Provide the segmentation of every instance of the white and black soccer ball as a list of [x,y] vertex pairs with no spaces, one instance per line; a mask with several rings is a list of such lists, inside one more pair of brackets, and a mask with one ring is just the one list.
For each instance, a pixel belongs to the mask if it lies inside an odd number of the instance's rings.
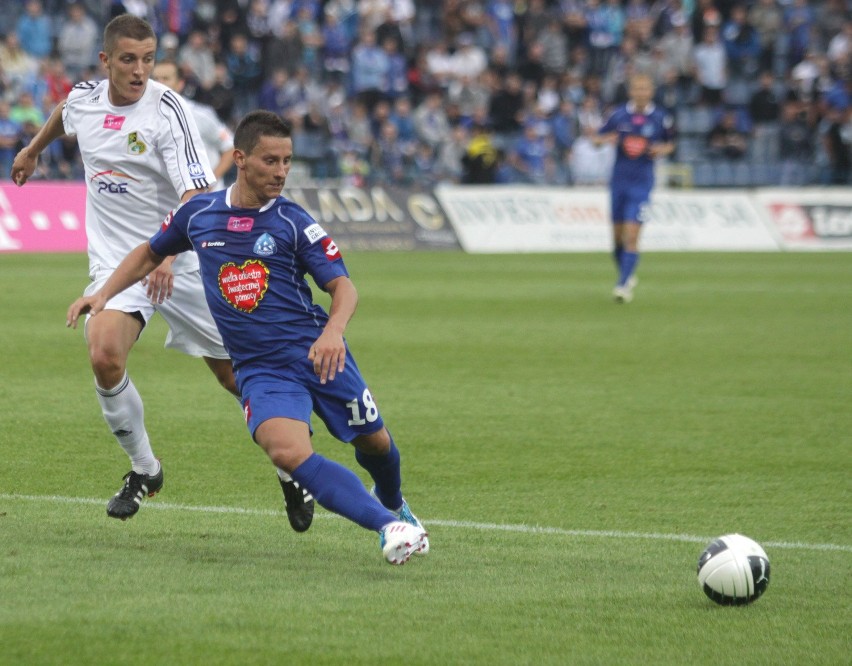
[[762,547],[751,539],[739,534],[729,534],[713,540],[702,553],[699,559],[697,569],[698,582],[706,595],[715,602],[722,605],[744,605],[752,602],[758,598],[766,591],[770,577],[770,562]]

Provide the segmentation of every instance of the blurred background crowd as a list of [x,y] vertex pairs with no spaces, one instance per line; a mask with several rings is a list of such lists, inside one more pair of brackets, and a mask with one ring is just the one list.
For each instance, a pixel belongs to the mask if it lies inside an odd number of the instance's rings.
[[[98,61],[103,26],[116,14],[129,12],[149,20],[158,35],[158,59],[175,60],[189,81],[183,94],[208,105],[231,127],[247,111],[259,107],[281,114],[295,125],[294,152],[308,178],[361,185],[391,183],[427,188],[439,183],[605,184],[613,160],[612,147],[595,147],[590,139],[610,109],[626,100],[626,82],[633,72],[649,72],[656,83],[656,103],[673,112],[679,145],[666,174],[694,186],[849,185],[852,167],[852,2],[841,0],[301,0],[4,0],[0,25],[0,178],[8,179],[11,160],[77,81],[103,78]],[[55,142],[42,158],[37,178],[82,179],[82,168],[73,138]]]

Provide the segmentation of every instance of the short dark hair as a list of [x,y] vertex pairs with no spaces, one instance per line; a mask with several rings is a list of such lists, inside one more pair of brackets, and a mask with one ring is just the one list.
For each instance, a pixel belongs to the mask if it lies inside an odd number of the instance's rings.
[[125,13],[114,18],[105,26],[103,38],[104,51],[107,55],[111,55],[115,48],[118,40],[122,38],[128,38],[139,41],[143,41],[147,39],[153,39],[156,43],[156,36],[150,24],[144,20],[132,14]]
[[251,153],[263,136],[270,136],[284,138],[290,138],[292,134],[292,129],[289,123],[273,112],[262,110],[257,110],[248,113],[240,121],[234,133],[234,146],[247,155]]

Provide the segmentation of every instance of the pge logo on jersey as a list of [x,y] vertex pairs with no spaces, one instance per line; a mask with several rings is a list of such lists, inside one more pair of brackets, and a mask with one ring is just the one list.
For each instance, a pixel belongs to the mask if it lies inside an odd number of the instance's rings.
[[139,180],[119,171],[113,170],[106,170],[93,175],[89,181],[97,184],[97,194],[124,194],[128,193],[129,181],[135,182],[139,182]]

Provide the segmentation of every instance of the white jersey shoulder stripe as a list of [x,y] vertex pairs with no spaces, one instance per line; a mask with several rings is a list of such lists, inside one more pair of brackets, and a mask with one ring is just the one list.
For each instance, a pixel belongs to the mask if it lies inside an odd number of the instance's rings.
[[[172,111],[178,123],[185,138],[185,156],[189,164],[200,162],[198,150],[193,141],[193,136],[188,127],[187,120],[184,107],[176,97],[174,93],[170,91],[165,91],[161,99],[161,104]],[[208,181],[204,178],[192,178],[194,189],[204,189],[209,185]]]

